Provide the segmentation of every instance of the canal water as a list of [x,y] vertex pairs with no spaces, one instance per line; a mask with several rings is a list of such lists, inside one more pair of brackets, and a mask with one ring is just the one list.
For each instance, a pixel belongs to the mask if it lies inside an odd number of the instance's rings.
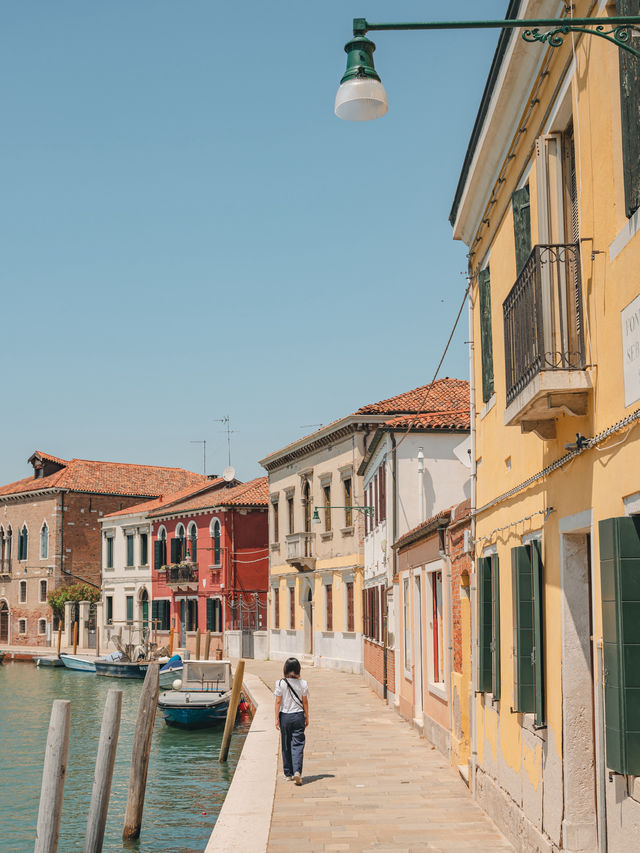
[[123,689],[122,716],[103,853],[119,853],[124,850],[139,853],[202,853],[220,811],[249,727],[248,717],[239,720],[232,739],[228,763],[220,766],[218,758],[222,729],[187,731],[167,727],[161,714],[157,713],[152,743],[141,836],[139,840],[123,846],[122,837],[132,745],[142,681],[113,679],[59,668],[37,668],[33,663],[6,662],[0,668],[0,852],[5,853],[33,853],[46,740],[53,699],[71,700],[70,748],[58,853],[82,851],[101,723],[107,691],[111,688]]

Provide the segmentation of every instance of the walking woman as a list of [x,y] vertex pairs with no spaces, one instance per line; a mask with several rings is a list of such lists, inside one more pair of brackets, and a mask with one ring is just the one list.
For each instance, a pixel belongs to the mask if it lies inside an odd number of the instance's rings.
[[288,658],[284,664],[283,673],[284,677],[275,684],[275,725],[281,732],[283,768],[285,779],[293,780],[296,785],[302,785],[302,770],[305,739],[305,730],[309,723],[308,685],[306,681],[300,678],[301,665],[296,658]]

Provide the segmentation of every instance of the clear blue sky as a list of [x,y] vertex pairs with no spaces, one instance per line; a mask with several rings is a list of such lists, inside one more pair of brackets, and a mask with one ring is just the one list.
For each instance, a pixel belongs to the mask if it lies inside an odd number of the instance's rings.
[[[0,235],[1,483],[29,475],[26,460],[35,448],[65,456],[201,468],[201,448],[190,440],[207,439],[209,473],[226,465],[226,437],[214,419],[230,413],[233,427],[233,463],[242,479],[262,474],[258,459],[310,430],[301,425],[326,423],[361,406],[430,381],[464,291],[465,247],[453,242],[447,216],[499,32],[374,33],[376,65],[389,95],[389,114],[376,122],[346,124],[332,114],[353,16],[383,21],[504,17],[508,0],[478,0],[449,4],[403,0],[325,0],[316,3],[201,0],[32,0],[0,4]],[[467,376],[466,312],[441,375]]]

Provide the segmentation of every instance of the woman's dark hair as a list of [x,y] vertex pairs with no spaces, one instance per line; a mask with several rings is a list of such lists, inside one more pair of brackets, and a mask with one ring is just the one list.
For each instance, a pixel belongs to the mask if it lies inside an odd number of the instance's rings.
[[300,676],[301,667],[300,663],[297,658],[290,657],[292,658],[287,659],[284,665],[283,670],[283,674],[285,678],[290,675]]

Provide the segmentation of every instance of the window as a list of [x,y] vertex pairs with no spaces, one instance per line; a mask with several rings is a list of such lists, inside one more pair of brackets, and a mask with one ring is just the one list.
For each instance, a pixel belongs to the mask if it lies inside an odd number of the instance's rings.
[[113,622],[113,595],[109,595],[105,597],[106,611],[106,624],[110,626]]
[[195,523],[191,522],[189,526],[189,550],[190,558],[193,563],[197,562],[197,528]]
[[27,603],[27,581],[21,580],[19,583],[19,603]]
[[438,684],[444,683],[444,649],[443,626],[443,603],[442,574],[441,570],[428,573],[430,586],[431,602],[431,643],[430,678],[433,683]]
[[404,636],[404,665],[405,671],[410,672],[412,655],[411,652],[410,610],[409,589],[409,578],[405,578],[403,582],[403,614]]
[[279,504],[277,500],[272,503],[273,532],[273,541],[274,543],[279,541]]
[[42,618],[38,620],[38,635],[42,635],[46,634],[46,619]]
[[331,510],[330,506],[331,502],[331,489],[330,485],[324,485],[323,488],[324,514],[325,526],[325,531],[327,532],[331,531]]
[[[626,215],[629,219],[640,206],[640,77],[638,73],[637,58],[620,49],[619,54],[622,149]],[[617,0],[616,11],[617,16],[637,15],[639,12],[637,0]],[[635,49],[640,49],[640,39],[636,30],[629,29],[630,41]]]
[[379,494],[378,498],[379,506],[379,521],[382,522],[386,520],[386,461],[383,461],[379,469]]
[[154,599],[152,602],[152,621],[158,631],[170,631],[170,601],[165,599]]
[[112,536],[106,536],[106,547],[105,568],[110,569],[114,567],[114,541]]
[[22,618],[18,620],[18,630],[19,634],[26,634],[27,632],[27,620],[23,618]]
[[295,629],[295,587],[291,586],[289,589],[289,623],[290,629]]
[[289,534],[294,534],[294,502],[293,495],[287,497],[288,511],[288,530]]
[[488,266],[478,273],[479,308],[480,314],[480,333],[482,376],[482,395],[485,403],[490,399],[494,392],[494,382],[492,340],[491,303],[490,286],[490,271]]
[[213,565],[218,566],[221,564],[221,547],[220,543],[221,539],[221,528],[219,520],[215,519],[213,522],[212,531],[213,562]]
[[193,632],[197,630],[198,626],[197,599],[191,598],[186,600],[186,632]]
[[174,564],[180,563],[186,558],[186,538],[184,525],[178,523],[175,533],[175,537],[171,541],[171,563]]
[[130,567],[134,566],[134,533],[126,533],[126,566]]
[[131,595],[126,595],[126,619],[128,624],[133,624],[134,601],[134,597]]
[[478,626],[479,644],[478,667],[478,688],[480,692],[492,692],[495,700],[500,698],[500,612],[499,589],[499,561],[496,554],[478,560]]
[[303,487],[304,521],[304,532],[311,532],[311,505],[312,501],[311,494],[311,488],[309,480],[306,480]]
[[380,615],[380,607],[382,599],[381,588],[376,586],[368,588],[363,591],[364,632],[366,637],[376,642],[382,641],[382,635]]
[[206,623],[206,630],[215,633],[222,633],[222,603],[220,598],[207,598]]
[[513,586],[514,596],[513,604],[514,614],[515,642],[514,652],[515,664],[515,710],[524,713],[535,713],[535,726],[542,727],[545,723],[545,703],[543,629],[543,569],[540,541],[534,541],[528,545],[513,548],[511,552],[514,578]]
[[512,205],[516,262],[516,271],[518,276],[521,272],[532,251],[529,183],[512,193]]
[[347,632],[355,632],[354,605],[354,584],[351,580],[345,583],[346,597],[346,612],[347,616],[346,621],[346,628]]
[[154,569],[159,572],[167,563],[166,535],[166,529],[162,526],[157,533],[157,538],[154,542]]
[[28,530],[25,523],[19,532],[18,547],[18,561],[26,561],[28,553]]
[[148,533],[140,533],[140,565],[144,566],[148,565]]
[[331,584],[325,584],[325,619],[326,631],[333,631],[333,589]]
[[343,481],[345,512],[345,527],[352,527],[352,482],[351,478],[345,478]]
[[280,626],[280,611],[279,588],[275,586],[272,590],[273,596],[273,620],[274,628],[279,630]]
[[39,585],[39,603],[46,603],[47,599],[47,591],[48,584],[47,580],[40,580]]
[[41,529],[40,538],[40,559],[47,559],[49,554],[49,531],[48,526],[45,521]]

